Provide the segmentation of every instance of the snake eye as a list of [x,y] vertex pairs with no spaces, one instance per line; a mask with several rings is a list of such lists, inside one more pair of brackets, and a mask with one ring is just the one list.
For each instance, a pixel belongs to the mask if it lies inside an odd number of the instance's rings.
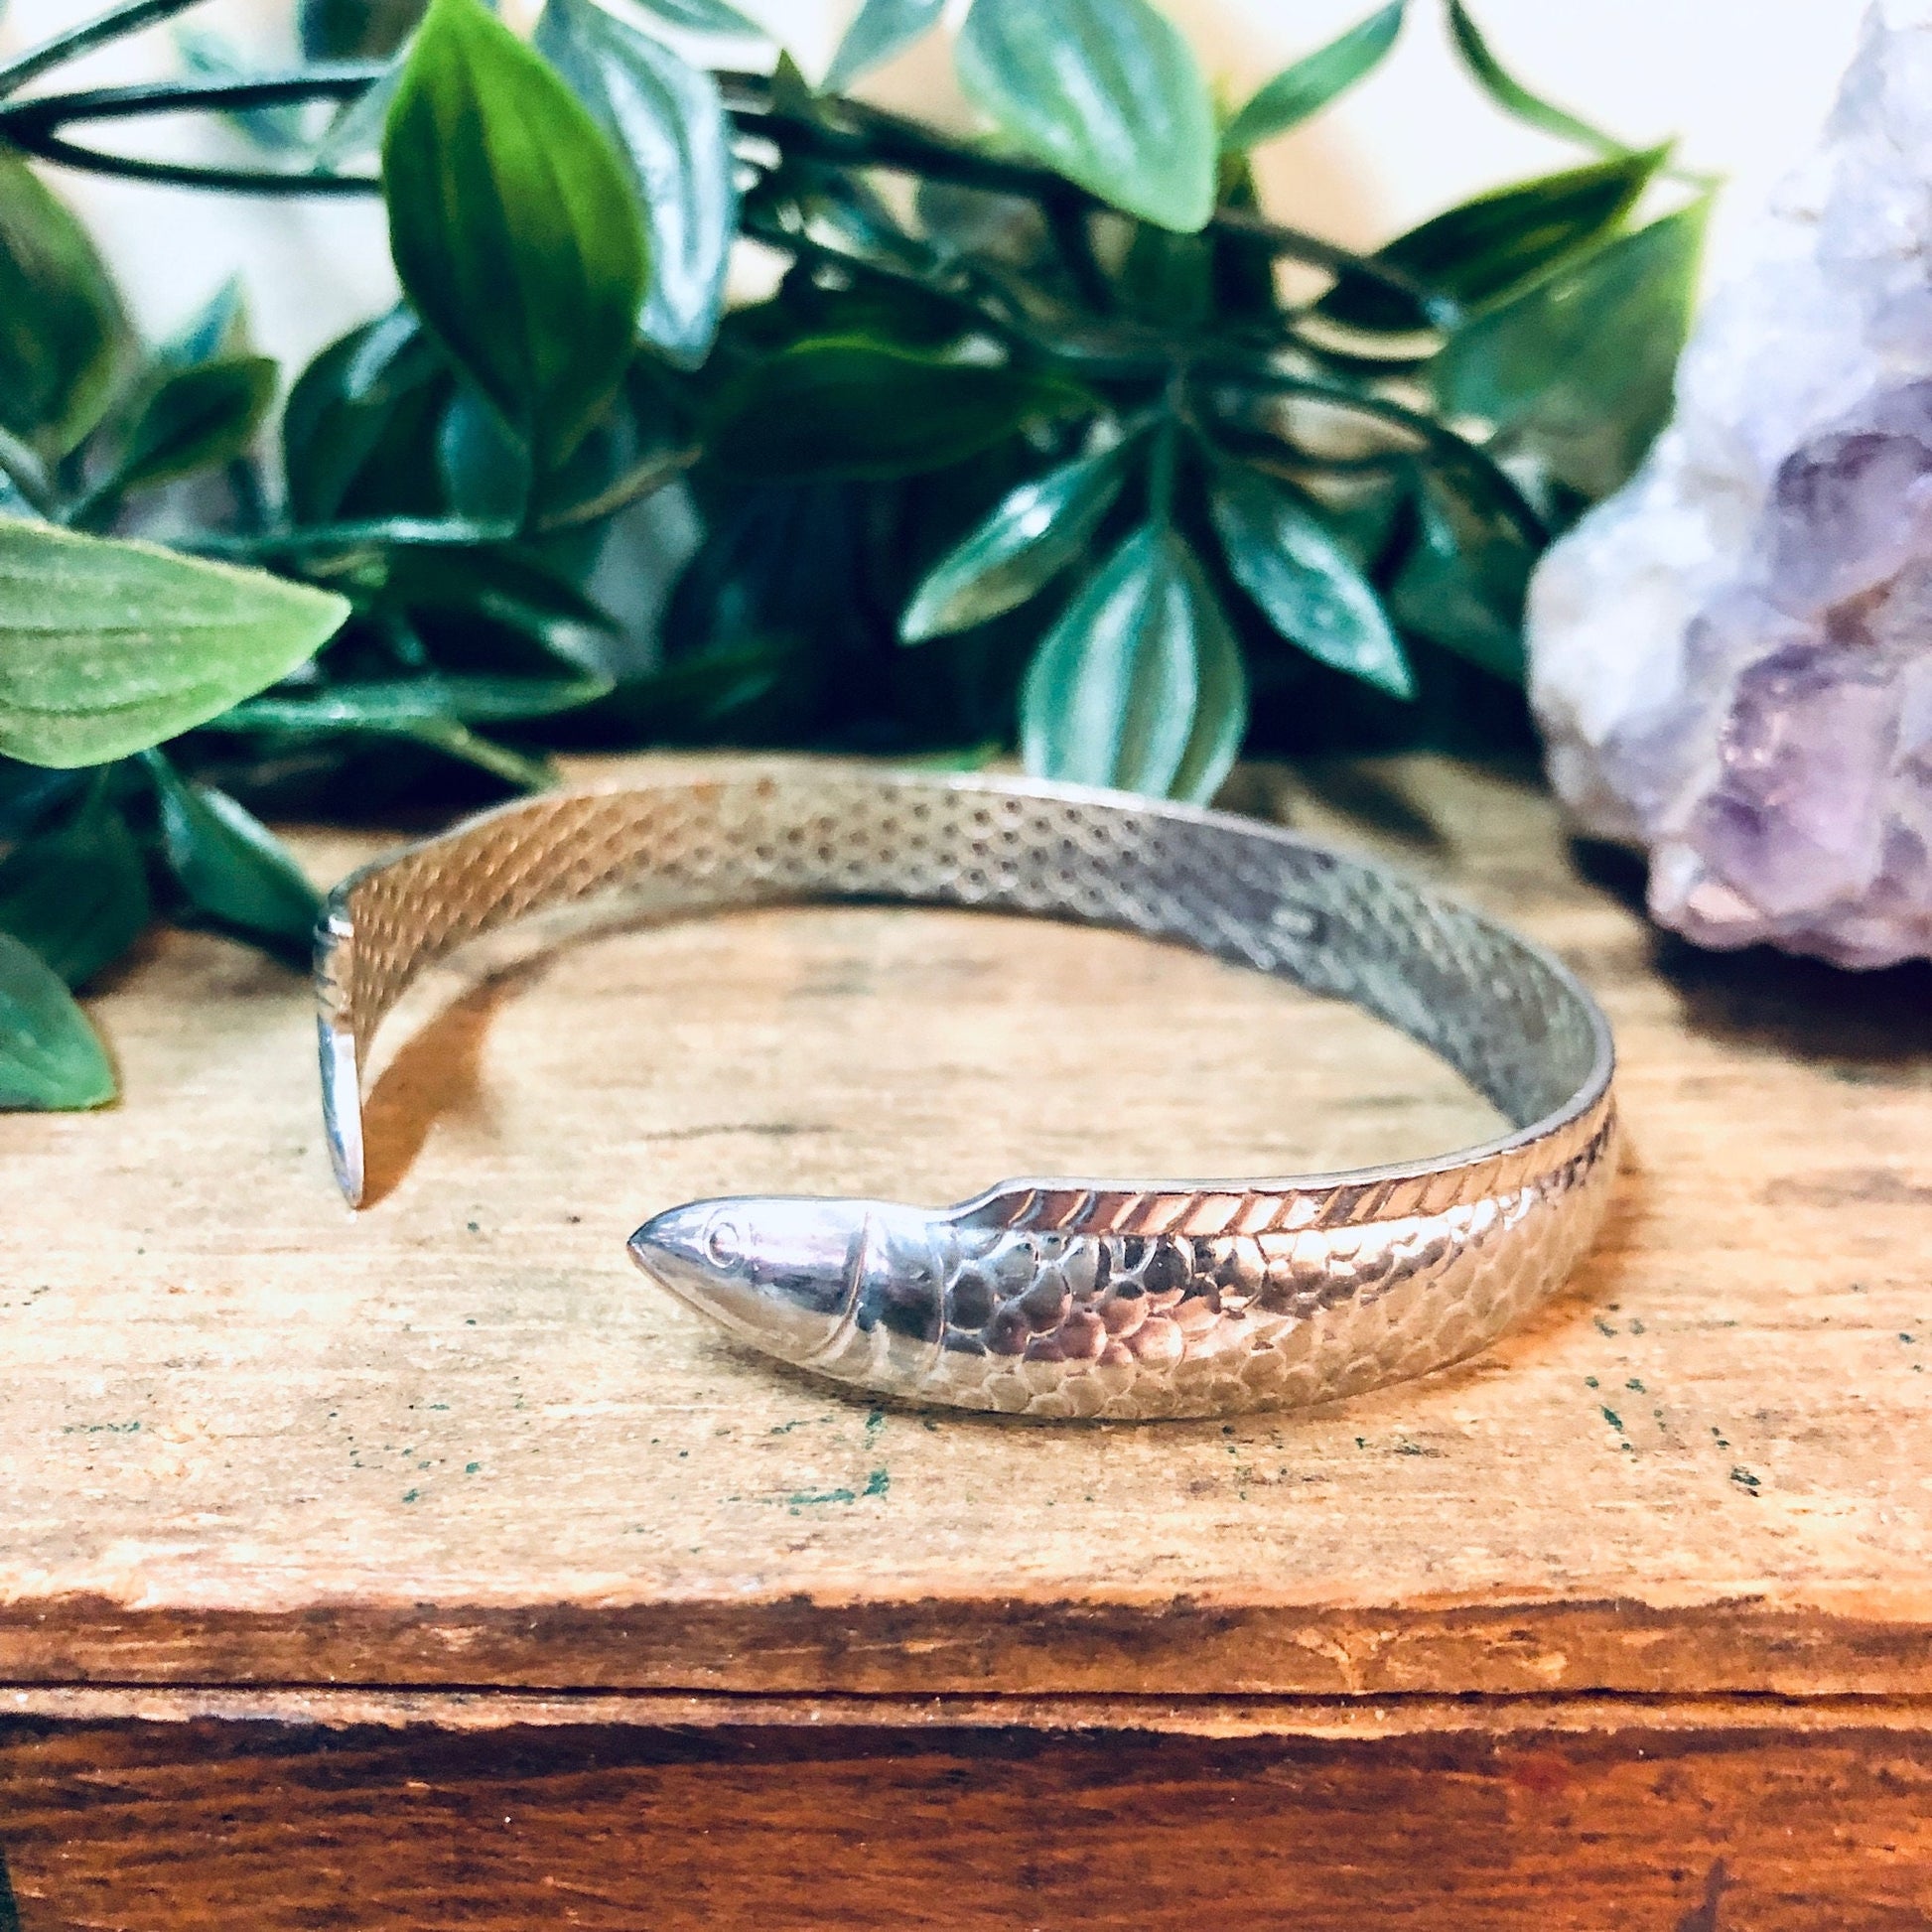
[[707,1257],[718,1267],[728,1269],[735,1267],[744,1257],[744,1243],[738,1224],[728,1215],[720,1214],[711,1220],[704,1237],[704,1246]]

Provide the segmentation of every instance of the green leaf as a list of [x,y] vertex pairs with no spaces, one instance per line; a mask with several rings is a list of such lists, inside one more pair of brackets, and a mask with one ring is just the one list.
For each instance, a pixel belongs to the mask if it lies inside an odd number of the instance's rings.
[[230,461],[248,448],[274,400],[278,367],[271,357],[233,354],[181,370],[166,377],[141,411],[109,479],[93,495],[101,498],[161,484]]
[[635,0],[644,10],[671,26],[695,32],[767,38],[759,26],[723,0]]
[[399,308],[355,330],[323,349],[295,382],[283,412],[282,437],[291,514],[302,523],[339,519],[345,503],[393,468],[398,431],[409,432],[412,417],[430,414],[445,406],[437,392],[451,387],[447,365],[414,317]]
[[800,654],[796,639],[758,638],[695,651],[645,675],[617,684],[604,698],[572,715],[561,729],[553,724],[545,733],[550,742],[605,746],[727,741],[746,715],[779,689]]
[[[1493,191],[1439,214],[1389,244],[1370,259],[1471,309],[1490,302],[1528,283],[1568,257],[1605,237],[1620,224],[1670,152],[1661,146]],[[1397,290],[1362,275],[1344,273],[1316,307],[1329,320],[1360,329],[1410,331],[1428,326],[1417,304]]]
[[966,92],[1019,149],[1115,206],[1167,228],[1197,231],[1212,213],[1218,142],[1211,98],[1188,45],[1172,23],[1144,0],[974,0],[956,47],[957,70]]
[[125,953],[149,923],[151,904],[144,863],[138,846],[110,795],[104,776],[92,780],[76,813],[65,824],[39,832],[17,844],[0,865],[0,929],[22,941],[70,986],[80,985]]
[[314,63],[384,57],[395,52],[420,21],[424,0],[301,0],[298,12],[300,46],[304,58]]
[[1066,465],[1019,486],[925,575],[900,621],[900,639],[912,644],[981,623],[1027,601],[1083,552],[1120,491],[1123,480],[1122,452],[1117,448]]
[[1241,152],[1281,135],[1318,111],[1370,72],[1393,47],[1403,23],[1405,0],[1396,0],[1312,54],[1292,65],[1263,85],[1236,114],[1221,137],[1223,152]]
[[571,709],[604,696],[613,688],[609,677],[540,678],[507,676],[435,674],[409,678],[337,683],[303,693],[256,698],[236,706],[219,719],[220,729],[244,732],[400,731],[439,720],[473,724],[525,720]]
[[0,150],[0,427],[50,459],[67,454],[93,428],[108,405],[129,334],[113,281],[81,224],[17,156]]
[[531,449],[540,472],[554,470],[572,452],[619,388],[630,358],[649,271],[640,212],[624,164],[556,71],[474,0],[433,0],[391,107],[383,145],[383,177],[392,254],[403,287],[426,326]]
[[730,136],[718,84],[709,72],[693,68],[661,43],[614,18],[593,0],[547,0],[534,45],[547,57],[625,159],[649,229],[650,283],[641,318],[643,333],[680,366],[695,367],[704,360],[716,334],[738,210]]
[[1460,0],[1449,0],[1449,21],[1452,42],[1467,69],[1497,104],[1514,117],[1556,138],[1571,140],[1605,156],[1624,152],[1623,144],[1528,90],[1500,66]]
[[1210,513],[1232,575],[1282,636],[1320,661],[1405,699],[1415,694],[1409,667],[1375,591],[1313,505],[1287,485],[1244,468],[1226,466],[1216,471],[1210,493]]
[[1181,234],[1144,222],[1135,222],[1133,235],[1115,279],[1120,304],[1131,314],[1176,334],[1195,335],[1209,326],[1215,297],[1215,268],[1218,238],[1202,234]]
[[485,771],[515,789],[530,791],[545,789],[557,783],[556,771],[547,759],[527,756],[483,737],[461,723],[450,719],[430,718],[402,727],[399,735],[453,759]]
[[248,331],[244,291],[239,276],[230,276],[213,295],[156,349],[156,361],[170,368],[185,368],[233,355],[245,354],[248,349]]
[[739,474],[768,481],[821,477],[888,479],[941,469],[999,443],[1030,421],[1088,406],[1083,393],[1056,378],[1008,366],[944,359],[853,338],[806,341],[753,365],[725,386],[714,409],[707,447],[712,460]]
[[944,10],[945,0],[865,0],[842,39],[824,77],[826,91],[845,92],[863,75],[897,55],[935,26]]
[[65,767],[107,761],[199,725],[295,669],[335,632],[349,611],[343,598],[272,577],[136,543],[108,541],[22,523],[0,522],[0,753],[34,763]]
[[0,1110],[73,1110],[99,1107],[115,1098],[117,1090],[113,1070],[91,1027],[59,975],[18,939],[0,931]]
[[236,801],[217,789],[186,783],[164,757],[150,752],[144,760],[156,789],[163,856],[186,900],[186,910],[196,918],[261,946],[293,966],[307,963],[322,898],[271,833]]
[[250,562],[271,558],[306,560],[319,574],[343,567],[344,560],[392,546],[456,548],[501,544],[516,537],[517,525],[500,519],[488,521],[464,517],[416,518],[399,516],[298,526],[262,532],[201,531],[180,540],[181,547],[200,555]]
[[1535,555],[1512,520],[1484,499],[1472,482],[1467,489],[1452,488],[1446,478],[1426,478],[1417,493],[1418,538],[1391,585],[1387,602],[1397,621],[1513,684],[1524,682],[1523,604]]
[[483,615],[531,635],[547,639],[560,627],[607,632],[615,627],[612,618],[559,569],[536,552],[499,546],[463,551],[453,546],[400,546],[388,556],[385,590],[390,600],[414,607]]
[[1196,560],[1182,539],[1169,529],[1148,526],[1131,535],[1080,591],[1042,642],[1028,672],[1022,692],[1022,749],[1029,771],[1053,778],[1197,799],[1210,797],[1237,756],[1246,720],[1246,685],[1239,647]]
[[1564,265],[1516,297],[1475,317],[1452,335],[1430,366],[1436,394],[1448,414],[1484,419],[1514,447],[1535,455],[1549,475],[1593,499],[1609,493],[1630,476],[1669,414],[1675,366],[1689,326],[1708,202],[1703,200]]
[[11,844],[35,832],[63,806],[76,805],[92,780],[78,772],[53,770],[0,757],[0,840]]
[[437,464],[454,516],[484,524],[505,523],[514,526],[523,519],[531,488],[529,454],[490,404],[478,392],[465,384],[453,398],[437,435]]

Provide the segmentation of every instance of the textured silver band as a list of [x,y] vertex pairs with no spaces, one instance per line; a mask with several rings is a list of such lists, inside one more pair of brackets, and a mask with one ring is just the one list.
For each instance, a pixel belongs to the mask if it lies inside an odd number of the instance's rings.
[[1435,1160],[1323,1175],[1198,1180],[1021,1179],[938,1212],[884,1202],[770,1198],[698,1202],[661,1213],[632,1236],[632,1252],[651,1277],[759,1347],[824,1376],[911,1400],[1045,1417],[1203,1415],[1317,1402],[1421,1373],[1474,1352],[1562,1283],[1596,1232],[1615,1168],[1611,1036],[1599,1008],[1564,965],[1502,926],[1367,864],[1262,823],[1196,808],[1004,777],[931,775],[805,761],[740,760],[591,791],[548,793],[486,813],[350,875],[328,899],[315,964],[325,1118],[338,1178],[351,1205],[364,1191],[360,1071],[374,1032],[418,969],[462,943],[529,915],[602,897],[694,911],[790,900],[893,900],[995,908],[1118,927],[1179,942],[1357,1004],[1439,1053],[1513,1124],[1502,1138]]

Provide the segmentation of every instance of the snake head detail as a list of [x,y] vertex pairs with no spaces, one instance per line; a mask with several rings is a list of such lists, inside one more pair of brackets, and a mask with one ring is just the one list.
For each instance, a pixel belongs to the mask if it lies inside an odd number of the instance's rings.
[[671,1208],[644,1224],[629,1240],[632,1257],[651,1279],[761,1350],[841,1379],[888,1387],[909,1387],[930,1366],[940,1344],[950,1244],[946,1223],[911,1207],[877,1201],[791,1197],[731,1197]]
[[820,1352],[849,1323],[865,1271],[869,1204],[845,1200],[748,1196],[702,1201],[671,1208],[646,1222],[628,1241],[632,1257],[646,1274],[685,1303],[716,1319],[748,1341],[788,1361],[803,1362]]

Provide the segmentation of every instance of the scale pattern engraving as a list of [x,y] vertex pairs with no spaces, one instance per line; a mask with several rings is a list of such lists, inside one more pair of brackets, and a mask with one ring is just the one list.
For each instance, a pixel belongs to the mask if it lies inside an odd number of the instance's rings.
[[834,1333],[807,1349],[738,1329],[827,1376],[915,1399],[1044,1417],[1195,1415],[1308,1404],[1417,1374],[1476,1351],[1561,1284],[1595,1234],[1616,1167],[1608,1033],[1593,1003],[1561,964],[1505,928],[1377,868],[1257,822],[1176,806],[1011,780],[765,761],[717,764],[608,790],[553,794],[504,807],[351,876],[332,897],[317,950],[325,1098],[340,1179],[351,1201],[361,1193],[360,1065],[373,1033],[417,970],[465,941],[532,914],[607,897],[696,910],[762,902],[855,897],[983,906],[1117,926],[1189,945],[1362,1005],[1440,1053],[1508,1116],[1518,1131],[1486,1149],[1354,1174],[1191,1182],[1011,1181],[939,1215],[871,1202],[849,1205],[858,1255]]

